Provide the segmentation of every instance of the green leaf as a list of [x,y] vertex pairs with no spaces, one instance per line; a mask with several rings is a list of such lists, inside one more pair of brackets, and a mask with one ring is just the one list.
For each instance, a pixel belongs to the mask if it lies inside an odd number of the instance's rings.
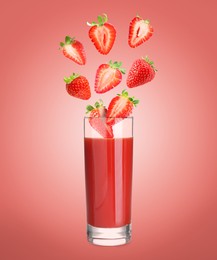
[[60,46],[63,47],[64,47],[65,44],[62,42],[60,42]]
[[103,25],[103,17],[101,16],[99,16],[97,17],[99,26]]
[[127,97],[128,97],[128,92],[124,89],[122,92],[122,96]]
[[79,77],[80,75],[81,74],[74,73],[69,77],[73,80]]
[[152,67],[155,72],[158,71],[155,67],[154,64],[154,62],[150,60],[148,56],[146,54],[145,59],[143,56],[142,59],[143,59]]
[[95,107],[98,108],[100,107],[100,103],[98,101],[95,103]]
[[68,77],[64,77],[64,81],[68,84],[72,82],[72,81],[80,76],[79,74],[74,73]]
[[72,40],[70,36],[66,36],[65,38],[65,42],[66,44],[70,44]]
[[119,69],[123,75],[124,74],[126,73],[126,69],[122,68]]
[[94,105],[95,106],[90,105],[86,106],[86,114],[87,114],[91,111],[95,109],[97,109],[103,106],[103,102],[102,99],[99,99],[99,101],[96,101]]
[[88,113],[94,109],[94,107],[90,105],[89,104],[86,108],[86,113]]
[[133,100],[133,103],[136,108],[137,104],[139,104],[139,100]]
[[102,15],[97,16],[97,22],[93,22],[91,23],[87,22],[87,25],[90,26],[103,26],[105,22],[106,23],[108,20],[108,18],[106,14],[102,14]]
[[71,78],[69,77],[64,77],[64,79],[65,83],[69,84],[71,82]]
[[118,69],[122,74],[125,74],[126,73],[126,69],[122,68],[121,69],[122,63],[123,62],[117,62],[119,61],[112,62],[112,60],[110,60],[108,64],[109,64],[110,67],[114,69]]

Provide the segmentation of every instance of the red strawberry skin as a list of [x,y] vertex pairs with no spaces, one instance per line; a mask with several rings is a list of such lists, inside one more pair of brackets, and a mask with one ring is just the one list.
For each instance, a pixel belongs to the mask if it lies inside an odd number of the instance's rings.
[[152,66],[153,62],[150,66],[150,63],[144,59],[137,59],[132,65],[131,69],[129,71],[127,78],[127,85],[129,88],[133,88],[144,84],[149,82],[154,79],[155,75],[155,68]]
[[102,137],[107,138],[114,138],[112,126],[108,125],[106,122],[106,118],[107,110],[103,105],[98,102],[96,102],[96,107],[88,106],[87,105],[87,109],[89,108],[90,113],[89,114],[89,122],[90,124]]
[[78,76],[70,82],[68,83],[66,83],[66,89],[68,93],[68,94],[72,96],[83,100],[87,100],[91,97],[91,93],[89,83],[87,79],[83,76]]
[[150,38],[153,34],[153,27],[150,25],[150,21],[148,20],[143,20],[141,17],[137,16],[131,22],[129,27],[129,31],[128,42],[129,46],[133,48],[137,47]]
[[109,53],[113,46],[116,36],[116,31],[113,25],[109,24],[110,23],[106,23],[102,26],[93,26],[89,31],[89,36],[96,48],[101,54],[105,55]]
[[127,117],[132,113],[133,108],[133,104],[128,100],[124,98],[118,96],[114,98],[113,98],[110,104],[109,104],[107,116],[107,124],[112,126],[113,125],[117,123]]
[[80,65],[85,65],[86,63],[86,55],[82,43],[75,39],[68,36],[66,36],[65,39],[65,43],[61,42],[60,44],[62,48],[62,51],[65,57],[69,58],[71,60]]
[[116,30],[113,25],[107,22],[108,20],[108,18],[106,14],[101,15],[103,16],[98,16],[98,23],[94,22],[90,23],[86,23],[91,27],[89,31],[89,37],[98,51],[100,53],[104,55],[108,54],[112,48],[115,41],[116,35]]
[[122,80],[122,72],[123,74],[125,73],[125,69],[120,68],[120,67],[122,63],[120,62],[114,62],[113,64],[111,60],[109,63],[110,64],[104,64],[100,65],[98,69],[97,69],[95,81],[95,86],[94,86],[96,93],[104,93],[112,89],[118,85]]
[[108,108],[107,117],[106,123],[111,126],[119,122],[125,118],[131,115],[134,106],[136,106],[139,102],[139,101],[129,97],[127,92],[124,90],[121,95],[119,95],[113,98],[110,103]]

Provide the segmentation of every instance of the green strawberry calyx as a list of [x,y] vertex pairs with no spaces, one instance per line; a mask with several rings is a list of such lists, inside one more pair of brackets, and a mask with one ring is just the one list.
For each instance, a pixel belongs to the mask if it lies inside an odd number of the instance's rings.
[[125,74],[126,73],[126,69],[122,68],[121,69],[122,63],[123,62],[117,62],[119,61],[112,62],[112,60],[110,60],[108,64],[109,64],[110,67],[114,69],[118,69],[122,74]]
[[150,24],[150,20],[147,19],[143,21],[145,22],[143,23]]
[[72,37],[68,36],[66,36],[65,38],[65,42],[60,42],[60,46],[63,47],[66,45],[69,45],[74,43],[75,41],[75,37],[70,38]]
[[99,101],[95,102],[94,106],[90,105],[87,105],[86,108],[86,114],[87,114],[93,110],[95,109],[99,109],[100,107],[104,106],[103,103],[104,102],[100,99]]
[[144,19],[138,14],[135,16],[143,20],[145,22],[143,23],[150,24],[150,20],[148,19]]
[[87,25],[90,26],[99,26],[97,27],[102,26],[108,21],[108,17],[104,12],[100,17],[100,14],[97,18],[98,22],[93,22],[91,23],[87,22]]
[[139,104],[139,100],[135,100],[135,99],[134,95],[133,97],[129,97],[128,92],[125,90],[123,90],[121,94],[117,94],[118,96],[126,98],[130,101],[131,101],[136,108],[137,104]]
[[144,60],[152,67],[155,72],[157,71],[156,67],[154,66],[154,62],[149,59],[147,55],[144,57],[146,58],[142,57],[143,61]]
[[64,79],[65,83],[69,84],[74,80],[79,77],[80,77],[80,75],[75,73],[72,74],[72,75],[68,77],[64,77]]

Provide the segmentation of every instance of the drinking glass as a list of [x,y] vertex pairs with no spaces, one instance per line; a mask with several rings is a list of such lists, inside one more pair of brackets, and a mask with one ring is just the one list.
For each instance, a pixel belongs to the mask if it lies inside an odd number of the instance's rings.
[[132,183],[133,153],[133,117],[116,119],[117,123],[113,127],[114,138],[104,138],[90,125],[88,117],[84,117],[84,146],[85,168],[86,197],[87,219],[87,237],[89,242],[96,245],[107,246],[114,246],[126,244],[131,240],[131,205]]

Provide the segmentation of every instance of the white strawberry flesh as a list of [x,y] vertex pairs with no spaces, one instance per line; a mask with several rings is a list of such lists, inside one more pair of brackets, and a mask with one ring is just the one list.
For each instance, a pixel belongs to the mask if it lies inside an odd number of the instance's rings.
[[67,54],[75,59],[80,63],[81,63],[83,62],[81,58],[79,53],[76,48],[75,49],[72,45],[68,44],[69,45],[65,45],[64,48]]
[[136,42],[138,41],[145,37],[149,32],[149,25],[143,20],[139,20],[141,21],[137,21],[134,26],[133,34],[132,39],[132,44],[138,43]]

